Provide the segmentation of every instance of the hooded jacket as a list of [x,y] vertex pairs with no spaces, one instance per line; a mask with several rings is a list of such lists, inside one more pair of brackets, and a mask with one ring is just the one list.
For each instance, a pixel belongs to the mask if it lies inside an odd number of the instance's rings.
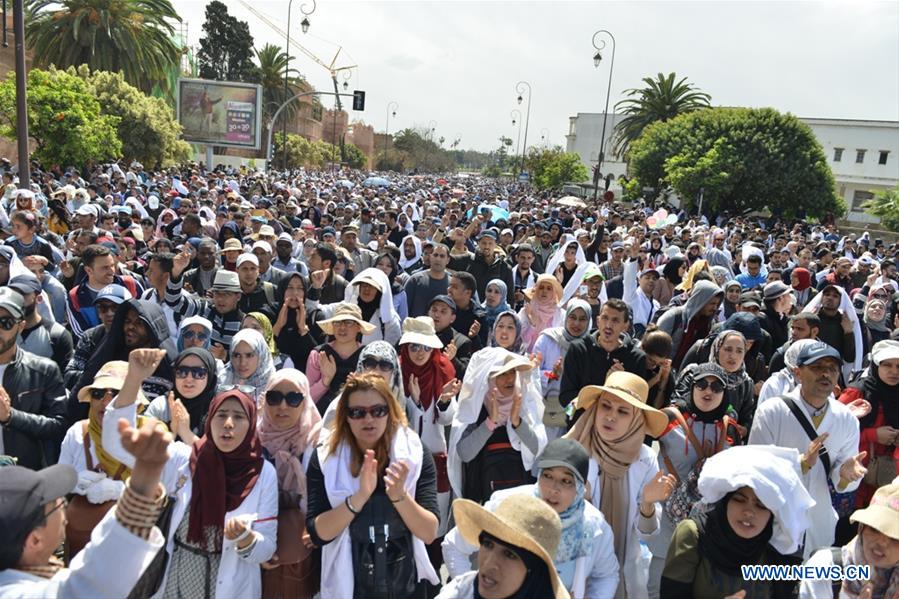
[[143,382],[142,389],[149,398],[167,394],[172,389],[174,378],[173,363],[178,353],[174,339],[170,337],[168,325],[161,307],[150,301],[133,299],[125,301],[118,309],[112,325],[93,357],[89,361],[69,397],[69,418],[71,424],[88,417],[89,406],[78,401],[78,390],[93,382],[94,377],[101,367],[109,361],[118,360],[128,361],[130,349],[125,345],[124,324],[129,308],[135,310],[141,320],[147,328],[149,335],[146,347],[166,349],[167,357],[161,361],[155,372]]
[[[672,308],[665,312],[658,321],[658,327],[671,335],[673,343],[671,357],[675,358],[678,354],[682,342],[690,322],[709,301],[716,297],[724,298],[724,291],[714,283],[710,281],[701,280],[693,286],[689,297],[684,305]],[[681,364],[674,364],[676,368]]]

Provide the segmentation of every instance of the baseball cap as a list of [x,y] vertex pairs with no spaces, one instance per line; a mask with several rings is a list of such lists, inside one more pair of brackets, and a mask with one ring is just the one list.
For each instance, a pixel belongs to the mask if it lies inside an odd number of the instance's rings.
[[7,286],[23,294],[33,293],[37,294],[41,293],[42,287],[37,277],[30,273],[24,273],[11,278],[8,283]]
[[895,359],[899,358],[899,341],[887,339],[875,343],[871,351],[872,362],[878,366],[885,360]]
[[477,239],[480,240],[486,237],[490,237],[491,238],[495,241],[497,240],[497,236],[495,232],[495,231],[488,229],[478,235]]
[[715,377],[721,382],[726,385],[727,381],[727,375],[723,368],[714,362],[708,362],[706,363],[698,364],[693,371],[693,380],[695,381],[709,377]]
[[274,237],[275,233],[274,228],[270,225],[264,224],[266,225],[261,226],[258,233],[258,236]]
[[549,443],[537,460],[537,468],[544,469],[558,467],[564,467],[571,471],[582,484],[587,480],[589,469],[589,456],[583,446],[578,442],[571,439],[558,438]]
[[446,295],[437,295],[428,303],[429,309],[432,304],[436,302],[441,302],[447,305],[452,311],[455,314],[457,310],[456,304],[450,296]]
[[22,295],[7,287],[2,287],[0,290],[0,308],[6,309],[15,319],[22,319],[24,316],[24,299]]
[[278,237],[276,241],[276,244],[282,242],[286,242],[292,244],[293,240],[290,234],[286,233],[281,233]]
[[132,295],[126,287],[118,284],[110,284],[101,289],[94,300],[94,304],[101,300],[110,301],[118,305],[122,304],[125,301],[132,299]]
[[321,231],[321,236],[323,237],[326,235],[331,235],[336,237],[336,231],[333,227],[327,226],[329,227],[324,227]]
[[273,250],[271,246],[268,242],[264,241],[257,241],[252,245],[252,250],[261,249],[267,253],[267,254],[271,254]]
[[838,363],[842,364],[842,358],[840,354],[835,348],[824,342],[818,341],[803,348],[800,352],[797,358],[797,366],[801,367],[806,366],[825,358],[830,358],[835,359]]
[[[236,261],[236,267],[239,268],[243,263],[250,262],[258,267],[259,263],[258,258],[254,255],[250,253],[244,253],[239,256]],[[271,251],[269,248],[269,253]]]
[[81,216],[97,216],[97,213],[91,204],[84,204],[75,211],[75,214]]
[[0,468],[0,526],[7,538],[17,537],[28,527],[40,521],[43,514],[43,506],[72,492],[77,482],[77,474],[73,467],[63,464],[57,464],[38,471],[16,465]]

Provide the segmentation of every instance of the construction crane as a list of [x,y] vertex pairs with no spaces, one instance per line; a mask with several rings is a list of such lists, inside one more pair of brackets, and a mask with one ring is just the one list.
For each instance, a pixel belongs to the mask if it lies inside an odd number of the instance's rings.
[[[292,39],[290,39],[290,45],[308,58],[328,71],[334,84],[335,92],[337,92],[337,74],[343,71],[348,71],[358,66],[356,65],[351,65],[339,67],[335,66],[341,51],[343,47],[339,47],[330,64],[326,63],[310,51]],[[242,5],[261,21],[282,37],[289,38],[286,32],[279,27],[269,18],[244,0],[238,0]],[[337,96],[338,109],[341,109],[340,100],[339,96]]]

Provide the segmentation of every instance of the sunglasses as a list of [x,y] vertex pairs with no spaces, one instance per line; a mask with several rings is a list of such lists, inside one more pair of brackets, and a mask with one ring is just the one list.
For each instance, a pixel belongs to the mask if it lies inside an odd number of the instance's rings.
[[20,320],[10,316],[0,318],[0,328],[6,331],[10,331],[17,325]]
[[200,366],[198,367],[180,366],[175,367],[175,376],[178,378],[185,379],[189,376],[196,380],[205,379],[208,375],[208,368]]
[[102,389],[100,388],[92,388],[90,391],[90,395],[92,399],[99,400],[104,399],[108,395],[115,396],[118,392],[118,390],[109,388]]
[[305,398],[301,392],[293,391],[285,393],[275,390],[271,390],[266,393],[266,403],[270,406],[274,407],[279,405],[284,401],[286,401],[288,406],[294,408],[299,407]]
[[694,387],[702,391],[703,391],[710,387],[713,393],[722,393],[725,389],[725,385],[719,381],[715,380],[710,382],[705,379],[701,379],[694,382]]
[[386,417],[389,413],[388,405],[382,404],[366,408],[352,407],[348,407],[347,412],[348,417],[353,420],[359,420],[364,419],[367,415],[371,415],[373,418],[378,419]]
[[209,337],[209,333],[205,332],[197,332],[190,330],[186,330],[182,332],[183,340],[192,341],[196,338],[201,342],[205,342]]
[[421,353],[431,351],[432,348],[421,344],[413,343],[409,343],[408,348],[410,353]]
[[362,362],[363,368],[367,370],[379,370],[383,372],[391,372],[394,368],[393,363],[387,360],[380,360],[370,357],[366,357]]
[[234,390],[237,390],[251,397],[253,397],[255,393],[255,387],[247,385],[231,384],[233,385],[225,385],[218,388],[218,393],[222,393]]

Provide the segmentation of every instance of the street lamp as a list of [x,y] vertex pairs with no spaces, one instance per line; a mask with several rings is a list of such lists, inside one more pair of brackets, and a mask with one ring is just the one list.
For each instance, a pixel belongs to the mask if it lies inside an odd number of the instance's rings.
[[[289,65],[291,57],[290,54],[290,28],[292,5],[293,0],[289,0],[288,7],[288,15],[286,33],[286,40],[285,51],[286,57],[284,71],[284,99],[290,97],[289,88]],[[309,30],[310,22],[306,17],[314,12],[316,8],[316,0],[312,0],[312,8],[307,11],[305,3],[300,6],[300,10],[304,16],[301,26],[304,35]],[[287,165],[287,145],[286,141],[287,131],[287,116],[285,115],[282,127],[283,159],[285,170]],[[270,126],[274,126],[274,121]]]
[[396,111],[398,108],[398,103],[395,101],[390,101],[387,106],[387,114],[385,128],[384,153],[386,158],[387,145],[389,137],[389,120],[391,116],[396,117]]
[[512,118],[512,122],[513,128],[517,122],[518,128],[515,155],[517,159],[520,150],[521,132],[521,118],[522,116],[520,110],[514,109],[509,113]]
[[[524,138],[523,147],[527,147],[527,138],[529,123],[529,117],[531,102],[532,91],[531,86],[527,81],[521,81],[516,84],[515,89],[518,94],[517,102],[520,106],[522,102],[524,90],[527,89],[527,105]],[[524,151],[523,149],[519,169],[519,174],[522,172],[524,163]]]
[[344,80],[342,85],[343,85],[344,92],[348,90],[349,85],[348,81],[352,78],[352,73],[350,70],[347,70],[343,71],[343,76]]
[[[601,34],[606,34],[612,42],[612,51],[610,65],[610,70],[604,111],[601,138],[597,166],[597,173],[601,172],[602,165],[604,160],[604,146],[606,139],[606,125],[608,118],[608,109],[611,87],[616,44],[614,36],[608,30],[598,30],[593,35],[592,44],[596,51],[593,58],[594,65],[597,69],[602,61],[602,51],[606,46],[606,41],[602,39],[599,40],[599,45],[597,45],[597,37]],[[594,203],[596,203],[598,195],[598,182],[594,175]]]

